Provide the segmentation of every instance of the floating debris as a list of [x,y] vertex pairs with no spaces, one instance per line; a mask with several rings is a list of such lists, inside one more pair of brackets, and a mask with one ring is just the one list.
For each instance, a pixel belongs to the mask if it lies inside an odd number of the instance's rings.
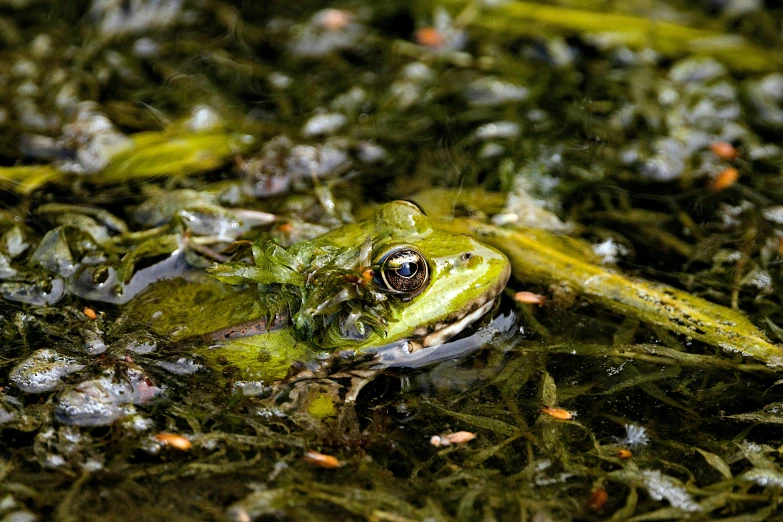
[[649,444],[650,440],[644,427],[632,424],[625,424],[626,436],[618,442],[633,449],[634,449],[646,446]]
[[344,465],[344,463],[338,460],[336,457],[320,453],[310,450],[308,450],[302,460],[306,462],[325,469],[333,469],[338,468]]
[[314,137],[332,134],[343,127],[347,123],[347,119],[344,115],[335,113],[328,113],[314,116],[306,122],[302,130],[302,135],[306,137]]
[[633,454],[631,450],[625,449],[619,449],[616,455],[617,457],[618,458],[622,460],[627,460],[633,457]]
[[695,502],[680,481],[672,477],[665,475],[658,470],[647,470],[642,472],[647,490],[652,498],[656,500],[665,500],[669,502],[671,506],[687,512],[692,512],[701,511],[701,506]]
[[313,23],[321,26],[332,31],[339,31],[345,28],[352,20],[354,16],[350,11],[330,8],[317,12],[312,19]]
[[603,263],[608,264],[614,264],[623,256],[629,255],[628,249],[622,245],[617,243],[611,238],[599,244],[593,245],[593,250],[596,255],[600,257]]
[[454,444],[463,444],[475,439],[476,435],[474,433],[465,431],[460,431],[455,433],[447,434],[437,435],[430,438],[430,444],[436,447],[445,447]]
[[474,136],[481,141],[495,139],[512,139],[518,137],[520,130],[518,123],[506,121],[500,121],[483,125],[476,129]]
[[53,305],[59,302],[61,298],[65,295],[65,284],[62,279],[54,277],[52,278],[46,278],[33,282],[15,282],[9,281],[0,283],[0,296],[7,300],[29,304],[35,306]]
[[199,364],[188,358],[182,357],[173,362],[165,361],[158,361],[157,365],[171,373],[178,375],[191,375],[202,369],[202,365]]
[[446,45],[446,41],[443,35],[434,27],[422,27],[415,32],[415,39],[418,44],[436,49],[440,49]]
[[606,490],[602,488],[598,488],[600,489],[593,490],[585,506],[588,510],[597,512],[601,512],[606,503],[609,499],[609,496]]
[[556,408],[545,406],[539,410],[543,413],[549,416],[558,420],[571,420],[575,417],[575,413],[571,411],[565,410],[560,408]]
[[740,175],[738,170],[733,167],[729,167],[720,172],[711,182],[710,187],[712,191],[717,192],[724,190],[734,185],[739,178]]
[[354,14],[347,11],[330,8],[316,12],[311,18],[309,23],[294,27],[288,47],[291,53],[300,57],[320,57],[332,53],[349,49],[359,45],[367,31]]
[[529,292],[525,291],[521,291],[514,294],[514,300],[520,303],[527,304],[543,305],[546,301],[546,297],[542,295]]
[[731,143],[723,141],[715,142],[710,146],[713,153],[721,159],[726,160],[732,160],[736,159],[740,156],[739,152]]
[[127,33],[146,32],[153,28],[163,29],[172,25],[180,18],[183,2],[179,0],[139,0],[131,2],[126,5],[117,0],[97,0],[91,3],[90,16],[106,37],[115,37]]
[[466,89],[464,95],[470,104],[477,106],[493,106],[524,101],[528,98],[529,92],[527,88],[497,79],[489,78],[482,78],[471,83]]
[[191,449],[192,445],[191,441],[185,437],[181,435],[170,433],[160,433],[153,435],[153,438],[164,445],[181,451],[187,451]]

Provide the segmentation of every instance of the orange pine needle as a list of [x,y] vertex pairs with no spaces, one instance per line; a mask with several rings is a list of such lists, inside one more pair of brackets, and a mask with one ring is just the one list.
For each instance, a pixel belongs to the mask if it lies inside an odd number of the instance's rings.
[[521,291],[514,294],[514,300],[520,303],[541,305],[545,303],[546,298],[545,296],[525,291]]
[[713,153],[721,159],[726,160],[733,160],[739,158],[739,152],[731,143],[723,141],[718,141],[720,142],[715,142],[711,145],[711,149]]
[[327,469],[332,469],[340,467],[344,464],[335,457],[310,450],[305,455],[302,460],[311,464]]
[[586,504],[586,508],[592,511],[600,511],[606,503],[609,498],[607,491],[603,488],[599,488],[592,492],[588,501]]
[[444,436],[448,441],[453,444],[462,444],[470,441],[475,438],[475,434],[465,431],[461,431]]
[[418,44],[428,47],[435,48],[440,48],[445,46],[445,40],[442,34],[436,29],[432,27],[425,27],[416,31],[415,35],[415,39]]
[[730,167],[723,170],[712,182],[710,186],[711,190],[715,192],[718,192],[730,187],[739,179],[739,172],[736,168]]
[[570,420],[574,418],[574,413],[560,408],[553,408],[546,406],[540,409],[541,412],[554,418],[560,420]]
[[445,446],[449,446],[452,444],[463,444],[475,439],[476,435],[474,433],[466,431],[460,431],[452,434],[437,435],[430,438],[430,444],[436,447]]
[[180,435],[169,433],[161,433],[154,435],[155,439],[165,445],[182,451],[186,451],[190,449],[192,445],[190,441],[186,438]]
[[622,460],[626,460],[632,458],[633,455],[631,451],[627,449],[622,449],[618,451],[616,456]]

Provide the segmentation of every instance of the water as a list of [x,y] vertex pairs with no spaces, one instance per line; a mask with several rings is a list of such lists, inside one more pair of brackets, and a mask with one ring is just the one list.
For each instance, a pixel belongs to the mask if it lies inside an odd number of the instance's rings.
[[[776,514],[783,473],[779,457],[782,398],[778,369],[610,310],[580,295],[556,278],[534,285],[515,273],[497,312],[439,354],[408,367],[396,364],[401,352],[383,352],[392,367],[370,380],[365,356],[320,354],[344,387],[336,388],[312,366],[313,380],[294,382],[277,401],[268,399],[276,383],[240,379],[184,341],[183,317],[207,299],[196,291],[178,303],[164,300],[171,287],[146,299],[166,304],[146,324],[128,312],[149,283],[185,274],[189,285],[204,281],[203,268],[242,254],[234,239],[273,238],[286,247],[367,215],[372,204],[443,186],[468,197],[465,205],[454,194],[435,201],[447,211],[463,215],[480,206],[488,223],[568,232],[620,272],[665,283],[744,313],[775,342],[780,342],[780,302],[783,94],[779,63],[781,13],[756,2],[557,3],[545,8],[524,2],[350,2],[325,9],[310,2],[231,3],[174,1],[20,2],[0,6],[4,61],[0,60],[3,202],[0,218],[0,520],[537,520],[769,518]],[[247,321],[256,295],[202,313]],[[517,304],[509,297],[518,290],[543,295],[543,304]],[[351,379],[365,384],[354,404],[342,405]],[[462,444],[432,445],[462,430],[476,435]],[[589,9],[622,9],[596,17]]]

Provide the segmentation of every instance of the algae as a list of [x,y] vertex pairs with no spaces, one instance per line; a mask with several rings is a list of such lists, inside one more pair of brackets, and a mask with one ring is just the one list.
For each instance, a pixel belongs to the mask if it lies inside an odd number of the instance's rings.
[[[323,9],[311,2],[20,2],[0,6],[1,167],[3,203],[0,223],[0,517],[9,520],[539,520],[765,520],[779,517],[782,476],[779,432],[783,399],[777,356],[783,318],[781,291],[783,79],[779,61],[781,12],[774,2],[404,2],[350,2]],[[370,213],[376,204],[436,187],[421,205],[445,227],[478,235],[508,251],[517,271],[506,293],[535,292],[538,305],[502,299],[497,310],[456,343],[489,337],[493,342],[422,368],[391,368],[367,384],[363,359],[348,357],[318,369],[329,353],[281,353],[262,334],[248,350],[245,337],[233,341],[238,354],[267,373],[249,376],[193,348],[216,329],[271,320],[255,288],[234,288],[204,275],[210,265],[234,284],[258,277],[251,245],[268,245],[268,257]],[[312,449],[344,464],[327,470],[302,459]],[[469,443],[434,446],[430,440],[463,431],[476,435]],[[161,442],[159,434],[181,436],[191,444],[186,451]],[[555,419],[541,408],[565,410],[571,418]],[[197,295],[195,280],[217,291]],[[362,381],[364,388],[352,396],[348,383]],[[505,335],[480,337],[505,325]]]

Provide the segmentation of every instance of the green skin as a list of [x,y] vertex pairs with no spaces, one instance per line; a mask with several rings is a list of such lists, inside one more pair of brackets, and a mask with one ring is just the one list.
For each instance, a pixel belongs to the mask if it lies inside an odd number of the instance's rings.
[[195,274],[195,280],[175,279],[154,285],[130,304],[129,315],[132,320],[149,324],[153,330],[176,340],[198,338],[196,349],[212,367],[225,370],[230,367],[233,378],[240,380],[261,380],[267,382],[283,379],[294,362],[310,363],[331,353],[350,350],[363,353],[406,339],[412,349],[433,349],[478,318],[505,286],[510,276],[510,265],[503,253],[468,236],[435,229],[425,215],[412,203],[396,201],[379,206],[372,219],[344,226],[314,240],[295,246],[299,250],[324,246],[352,248],[370,241],[373,267],[388,252],[401,246],[416,248],[427,261],[430,275],[429,282],[421,293],[412,298],[390,294],[392,316],[381,332],[373,330],[363,340],[341,336],[337,327],[316,338],[303,340],[283,312],[268,328],[263,319],[269,314],[259,304],[255,289],[234,287]]

